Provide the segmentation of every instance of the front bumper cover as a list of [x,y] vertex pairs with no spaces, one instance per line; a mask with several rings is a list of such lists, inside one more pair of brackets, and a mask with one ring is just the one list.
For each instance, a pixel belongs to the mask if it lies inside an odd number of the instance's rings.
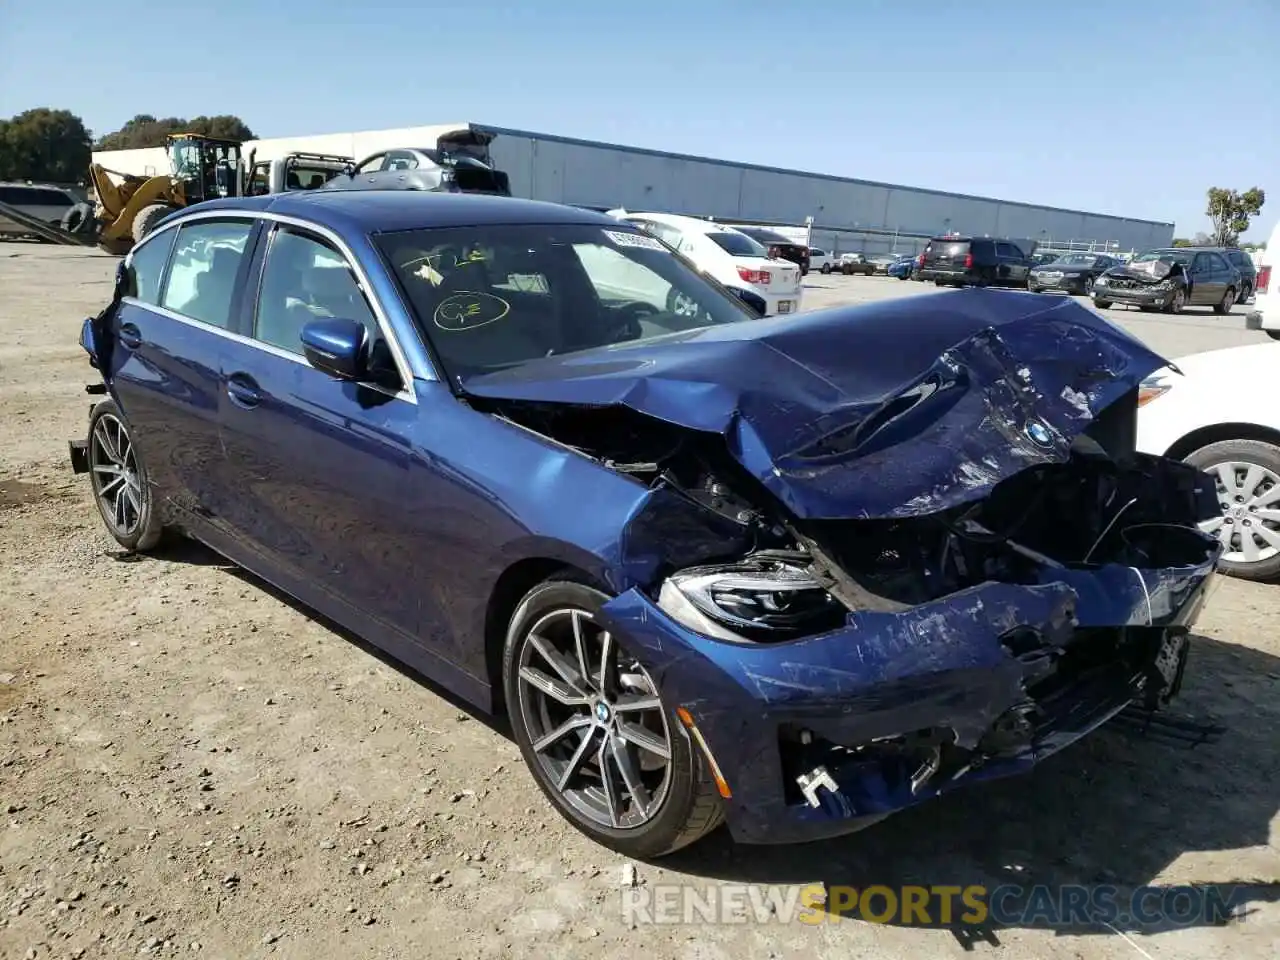
[[[845,628],[825,635],[777,645],[740,644],[711,639],[687,630],[635,588],[614,599],[601,611],[604,625],[625,638],[659,685],[667,704],[689,710],[732,795],[725,800],[729,829],[740,843],[780,843],[813,840],[848,833],[962,784],[1020,773],[1090,732],[1137,699],[1176,692],[1185,660],[1187,629],[1198,615],[1219,552],[1210,548],[1201,564],[1148,571],[1115,565],[1053,572],[1053,582],[1024,585],[988,583],[900,613],[852,613]],[[872,753],[872,761],[848,750],[928,730],[949,732],[948,754],[965,762],[936,769],[924,784],[912,783],[917,753],[895,760]],[[820,769],[830,776],[815,805],[796,793],[795,774]],[[1087,659],[1087,649],[1124,642],[1128,656],[1099,658],[1088,670],[1063,666]],[[802,730],[798,744],[787,739]]]

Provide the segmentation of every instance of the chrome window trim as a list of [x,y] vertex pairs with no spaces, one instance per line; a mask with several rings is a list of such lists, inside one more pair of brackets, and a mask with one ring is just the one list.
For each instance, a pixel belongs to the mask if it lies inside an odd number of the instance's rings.
[[[390,348],[404,387],[398,392],[370,383],[360,383],[364,387],[416,405],[418,401],[413,386],[414,379],[433,380],[433,375],[419,375],[413,368],[397,337],[386,312],[365,270],[343,238],[330,228],[298,217],[266,211],[227,208],[193,212],[182,216],[152,232],[130,250],[125,262],[131,264],[134,252],[160,235],[188,223],[210,219],[265,221],[269,224],[280,224],[311,232],[331,243],[347,262],[373,311],[380,330]],[[261,349],[275,356],[292,360],[315,370],[306,358],[266,343],[131,297],[121,300],[158,312],[167,317],[228,338],[235,342]]]

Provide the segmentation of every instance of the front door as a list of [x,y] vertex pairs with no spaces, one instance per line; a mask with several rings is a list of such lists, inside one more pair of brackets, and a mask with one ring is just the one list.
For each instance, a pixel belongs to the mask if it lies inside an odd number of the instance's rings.
[[[232,345],[223,368],[228,388],[222,398],[222,438],[239,482],[222,509],[231,519],[238,545],[247,552],[246,565],[367,636],[399,635],[455,659],[432,589],[430,568],[440,547],[444,497],[424,455],[410,442],[420,411],[411,385],[397,369],[386,336],[343,254],[322,236],[278,225],[267,242],[256,301],[244,317],[248,339]],[[306,363],[299,335],[306,322],[327,316],[364,323],[371,352],[390,373],[383,385],[338,381]]]
[[152,235],[132,250],[126,264],[126,291],[112,320],[112,349],[107,377],[112,394],[125,416],[153,483],[192,518],[210,516],[211,505],[219,499],[223,460],[218,434],[219,396],[222,388],[220,367],[236,297],[246,274],[255,223],[242,219],[196,219]]

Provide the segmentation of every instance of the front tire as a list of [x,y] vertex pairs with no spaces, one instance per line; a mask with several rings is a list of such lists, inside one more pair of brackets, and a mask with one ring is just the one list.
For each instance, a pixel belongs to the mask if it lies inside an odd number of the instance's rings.
[[503,679],[513,732],[528,767],[542,792],[572,825],[593,840],[628,857],[642,860],[665,856],[702,838],[722,822],[722,807],[716,787],[672,709],[664,703],[646,670],[595,619],[607,596],[579,582],[560,580],[540,584],[525,597],[511,619],[504,650]]
[[1252,581],[1269,581],[1280,577],[1280,447],[1265,442],[1249,440],[1228,440],[1207,445],[1188,455],[1184,460],[1209,474],[1216,480],[1218,497],[1224,516],[1200,524],[1203,531],[1217,537],[1226,549],[1218,568],[1225,574]]
[[124,418],[114,401],[107,400],[97,405],[91,415],[88,442],[89,473],[95,502],[108,533],[128,552],[147,552],[159,543],[163,528],[147,473]]
[[829,264],[825,264],[820,268],[822,275],[827,275],[831,273],[832,269]]
[[131,229],[131,234],[135,243],[139,242],[148,235],[158,222],[166,216],[174,211],[174,208],[165,204],[152,204],[139,210],[135,216]]
[[1100,309],[1108,309],[1112,307],[1112,301],[1104,300],[1095,298],[1093,301],[1095,308]]

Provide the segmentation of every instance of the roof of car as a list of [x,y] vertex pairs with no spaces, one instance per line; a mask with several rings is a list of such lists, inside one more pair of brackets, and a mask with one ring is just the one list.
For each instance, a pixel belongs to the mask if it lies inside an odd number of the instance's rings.
[[651,220],[705,233],[717,232],[742,233],[740,229],[718,222],[684,215],[660,213],[637,211],[625,211],[625,218],[638,217]]
[[613,218],[582,209],[558,204],[490,195],[403,190],[315,190],[289,192],[265,196],[211,200],[188,209],[202,211],[221,209],[251,213],[269,212],[299,218],[339,231],[353,231],[367,234],[436,227],[538,224],[591,224],[617,227],[618,221]]

